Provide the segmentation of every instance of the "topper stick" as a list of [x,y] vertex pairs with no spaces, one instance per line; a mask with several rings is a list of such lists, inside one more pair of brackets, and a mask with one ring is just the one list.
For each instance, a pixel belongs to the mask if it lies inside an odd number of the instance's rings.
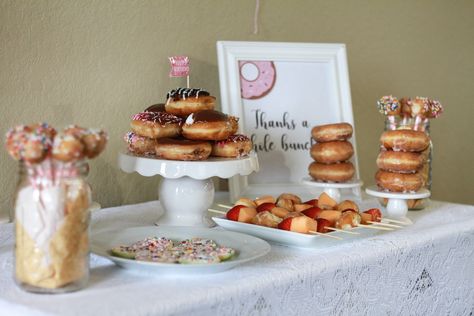
[[191,76],[187,75],[187,88],[190,88],[190,77]]

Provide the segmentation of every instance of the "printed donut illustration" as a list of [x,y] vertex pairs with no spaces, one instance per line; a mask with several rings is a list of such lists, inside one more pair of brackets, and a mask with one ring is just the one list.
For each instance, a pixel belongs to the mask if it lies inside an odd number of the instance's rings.
[[276,77],[276,72],[274,64],[272,61],[240,61],[239,66],[241,90],[241,96],[245,99],[256,99],[261,98],[268,94],[272,89],[275,83]]

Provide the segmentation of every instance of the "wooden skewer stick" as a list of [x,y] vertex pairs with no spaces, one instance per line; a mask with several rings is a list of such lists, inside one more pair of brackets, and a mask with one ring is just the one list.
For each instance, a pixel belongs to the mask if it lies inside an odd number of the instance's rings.
[[213,209],[208,209],[209,212],[221,214],[225,215],[226,213],[227,212]]
[[222,204],[217,204],[218,206],[230,209],[231,208],[233,207],[228,205]]
[[331,227],[323,227],[326,229],[335,231],[344,233],[356,235],[360,235],[360,233],[358,232],[343,230],[344,229],[339,229]]
[[395,230],[391,228],[378,226],[372,225],[359,224],[356,226],[361,227],[363,227],[371,229],[380,230],[392,231]]
[[401,221],[397,220],[384,217],[383,219],[381,218],[377,218],[380,220],[384,220],[390,223],[391,222],[400,224],[405,225],[409,225],[411,224],[403,221]]
[[333,238],[339,240],[343,240],[343,238],[336,236],[329,235],[322,233],[314,231],[309,231],[309,233],[316,235],[322,236],[324,237]]
[[391,224],[381,222],[371,221],[367,221],[367,223],[383,226],[394,228],[402,228],[402,226]]

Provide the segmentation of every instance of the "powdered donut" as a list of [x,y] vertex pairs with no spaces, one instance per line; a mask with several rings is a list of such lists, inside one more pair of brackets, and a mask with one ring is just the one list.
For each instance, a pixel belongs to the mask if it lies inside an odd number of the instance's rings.
[[164,112],[140,112],[142,113],[135,114],[132,119],[131,126],[133,132],[141,136],[151,138],[174,137],[179,135],[181,132],[181,127],[183,120],[177,116]]
[[156,140],[155,152],[157,157],[172,160],[186,160],[184,161],[193,160],[204,160],[208,158],[211,152],[212,148],[210,142],[206,141],[198,141],[183,139],[161,138]]
[[[262,97],[269,93],[275,84],[276,74],[275,68],[273,62],[269,61],[240,61],[239,64],[240,77],[241,89],[241,94],[242,98],[247,99],[257,99]],[[258,72],[257,76],[254,80],[250,80],[244,77],[242,70],[245,65],[252,65],[256,68]]]
[[377,185],[382,189],[387,190],[393,192],[416,192],[422,187],[423,183],[422,176],[418,173],[397,173],[380,170],[376,173],[375,177]]
[[419,153],[410,152],[392,151],[390,150],[386,151],[382,150],[379,154],[377,158],[377,164],[378,168],[383,170],[402,173],[411,173],[415,172],[420,169],[423,165],[424,161],[423,155]]
[[227,139],[231,135],[235,134],[238,128],[238,118],[233,116],[229,116],[221,112],[213,110],[205,110],[196,113],[190,114],[186,120],[185,125],[184,123],[182,133],[185,138],[195,140],[211,140],[218,141]]
[[333,163],[345,161],[352,157],[354,152],[353,147],[351,143],[347,141],[330,141],[332,142],[317,143],[312,146],[310,153],[312,158],[316,161],[320,163],[324,163],[328,164]]
[[355,173],[355,169],[352,163],[348,162],[332,164],[323,164],[315,162],[312,162],[309,167],[309,175],[316,180],[323,181],[338,182],[342,182],[349,181],[353,177]]
[[325,142],[341,140],[345,140],[349,139],[352,135],[353,131],[351,124],[347,123],[337,123],[335,124],[329,124],[317,126],[313,127],[311,133],[313,138],[318,142]]
[[127,132],[124,136],[124,140],[128,146],[128,150],[133,153],[140,155],[155,155],[155,150],[156,140],[138,135],[132,132]]
[[215,103],[215,97],[210,95],[209,92],[202,89],[182,88],[179,88],[169,91],[167,94],[167,101],[165,105],[166,112],[182,117],[185,117],[192,113],[204,110],[210,110],[214,109]]
[[381,135],[380,141],[383,147],[397,151],[421,152],[429,146],[430,139],[425,133],[421,131],[407,130],[392,130],[386,131]]
[[231,158],[247,156],[252,148],[252,143],[249,137],[241,134],[238,134],[229,136],[226,140],[213,142],[212,151],[211,155],[214,156]]

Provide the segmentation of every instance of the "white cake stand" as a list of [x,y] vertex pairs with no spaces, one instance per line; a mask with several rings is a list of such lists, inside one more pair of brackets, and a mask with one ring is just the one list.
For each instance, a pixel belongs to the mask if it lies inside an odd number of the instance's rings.
[[366,193],[372,196],[382,198],[387,198],[388,202],[386,207],[387,213],[390,217],[398,218],[402,219],[408,223],[413,223],[406,216],[408,212],[407,200],[412,199],[416,199],[427,198],[432,194],[428,189],[423,188],[418,191],[414,193],[400,193],[388,192],[380,190],[377,186],[372,186],[365,189]]
[[307,177],[302,180],[303,184],[311,186],[320,188],[324,188],[324,192],[327,194],[338,203],[341,202],[341,196],[340,189],[352,189],[354,195],[360,198],[360,188],[364,183],[360,180],[352,180],[347,182],[341,183],[331,183],[327,182],[317,181],[309,177]]
[[213,158],[203,161],[179,161],[142,157],[136,156],[130,153],[119,153],[118,166],[124,171],[128,173],[136,172],[143,176],[151,176],[160,175],[164,177],[159,189],[159,197],[161,205],[164,210],[164,214],[157,223],[161,225],[209,227],[215,225],[207,216],[207,211],[213,202],[215,190],[211,177],[228,178],[237,175],[245,176],[259,169],[257,155],[253,152],[247,157],[237,159]]

